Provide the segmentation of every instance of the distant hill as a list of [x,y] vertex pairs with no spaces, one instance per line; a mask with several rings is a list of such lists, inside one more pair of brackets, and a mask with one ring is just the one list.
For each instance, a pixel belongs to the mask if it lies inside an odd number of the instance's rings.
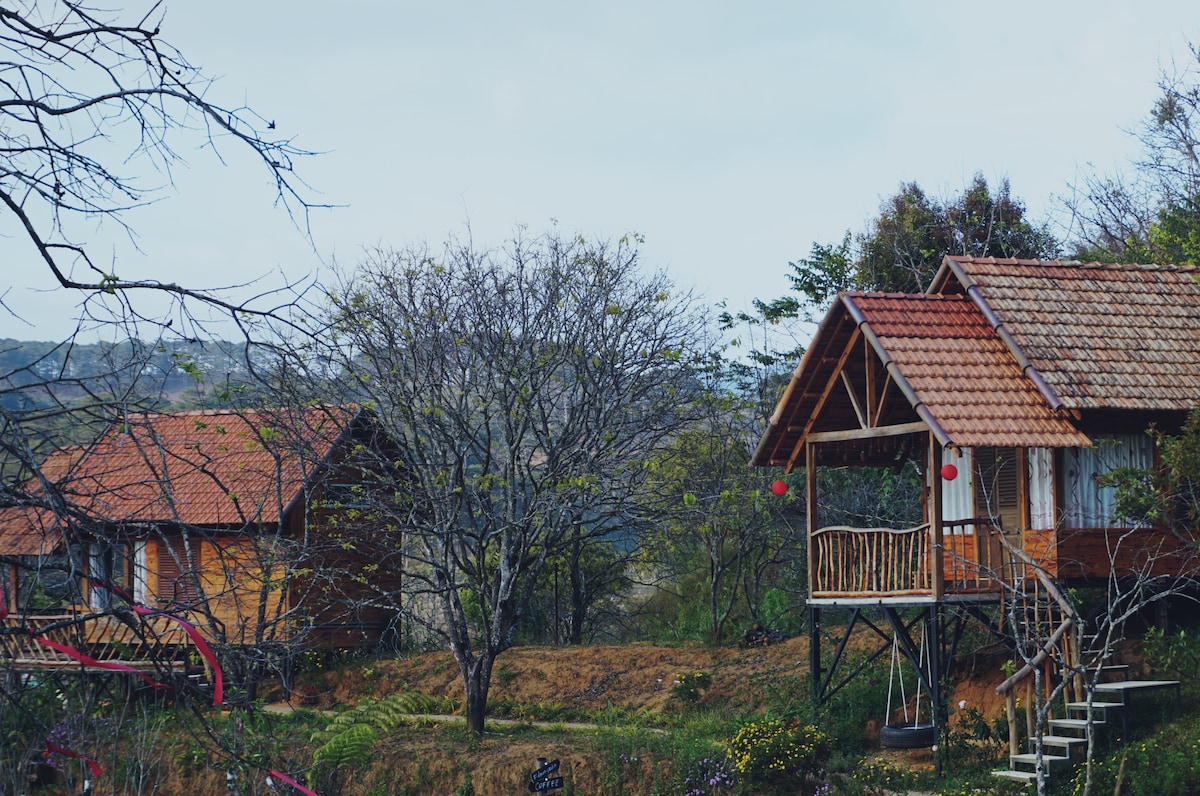
[[248,377],[242,345],[224,341],[147,343],[137,339],[114,343],[62,343],[0,339],[0,406],[10,411],[36,409],[44,406],[70,404],[88,397],[126,397],[131,401],[158,409],[198,408],[213,405],[220,390],[230,384],[246,383]]

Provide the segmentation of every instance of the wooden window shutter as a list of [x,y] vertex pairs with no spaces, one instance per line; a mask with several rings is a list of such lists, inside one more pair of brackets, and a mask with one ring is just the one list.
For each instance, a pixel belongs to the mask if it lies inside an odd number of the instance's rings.
[[198,540],[190,540],[192,557],[187,557],[188,550],[182,538],[174,537],[159,539],[158,572],[158,585],[157,594],[160,607],[173,606],[195,607],[199,603],[201,596],[197,581],[199,574],[194,559],[198,554]]
[[1020,480],[1021,468],[1017,448],[980,447],[975,449],[974,466],[975,488],[975,507],[977,516],[990,517],[997,521],[1006,533],[1020,531],[1022,524]]

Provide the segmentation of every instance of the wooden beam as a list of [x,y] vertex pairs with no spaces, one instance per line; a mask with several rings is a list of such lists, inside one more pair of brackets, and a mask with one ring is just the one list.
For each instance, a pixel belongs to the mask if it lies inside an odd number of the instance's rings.
[[844,367],[854,347],[862,338],[862,332],[861,327],[855,326],[832,372],[832,376],[823,390],[806,422],[804,430],[797,445],[789,457],[785,470],[789,472],[794,468],[796,459],[799,458],[801,445],[818,418],[833,389],[836,379]]
[[944,564],[942,515],[943,487],[940,470],[942,465],[942,447],[930,430],[928,445],[929,451],[927,476],[930,480],[929,522],[931,527],[931,581],[935,601],[941,601],[944,591]]
[[839,374],[842,382],[846,390],[851,405],[857,417],[860,424],[860,428],[867,428],[869,424],[866,410],[861,405],[858,398],[855,394],[847,371],[843,369]]
[[873,426],[879,426],[883,410],[887,405],[887,396],[892,385],[894,384],[891,373],[885,369],[884,374],[884,380],[880,389],[875,414],[871,424]]
[[915,421],[909,423],[878,427],[821,432],[812,432],[806,435],[807,439],[813,442],[837,442],[869,439],[929,432],[929,427],[922,421]]
[[818,529],[816,449],[813,441],[807,441],[805,445],[806,467],[805,480],[806,494],[806,509],[807,531],[806,544],[808,591],[809,595],[813,594],[814,578],[814,556],[812,535]]

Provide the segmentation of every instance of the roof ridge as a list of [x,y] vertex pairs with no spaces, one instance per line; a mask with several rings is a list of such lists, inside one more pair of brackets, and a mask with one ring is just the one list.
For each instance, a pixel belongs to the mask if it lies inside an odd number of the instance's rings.
[[970,255],[948,255],[948,258],[960,263],[995,265],[1011,265],[1128,271],[1153,271],[1200,272],[1200,266],[1192,264],[1126,263],[1108,263],[1095,260],[1085,261],[1074,259],[1056,259],[1048,260],[1017,258],[978,257]]

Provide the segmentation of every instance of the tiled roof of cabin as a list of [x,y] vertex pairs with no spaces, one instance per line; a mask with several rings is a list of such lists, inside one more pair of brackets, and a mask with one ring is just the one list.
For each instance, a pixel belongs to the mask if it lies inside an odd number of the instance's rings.
[[[165,523],[215,527],[278,522],[318,463],[327,457],[357,410],[352,407],[312,407],[297,419],[269,409],[240,412],[214,411],[131,415],[126,424],[114,425],[65,472],[54,472],[63,497],[75,511],[101,521],[115,523]],[[34,538],[56,526],[49,514],[34,516],[30,509],[0,511],[0,555],[33,554],[15,550],[45,543]]]
[[976,293],[1013,337],[1023,353],[1066,407],[1073,409],[1189,410],[1200,405],[1200,286],[1196,267],[1108,264],[959,257],[948,258],[930,292],[965,290]]
[[952,441],[961,446],[1076,446],[1090,444],[1066,418],[1052,410],[975,305],[964,296],[851,293],[843,297],[857,309],[903,376]]

